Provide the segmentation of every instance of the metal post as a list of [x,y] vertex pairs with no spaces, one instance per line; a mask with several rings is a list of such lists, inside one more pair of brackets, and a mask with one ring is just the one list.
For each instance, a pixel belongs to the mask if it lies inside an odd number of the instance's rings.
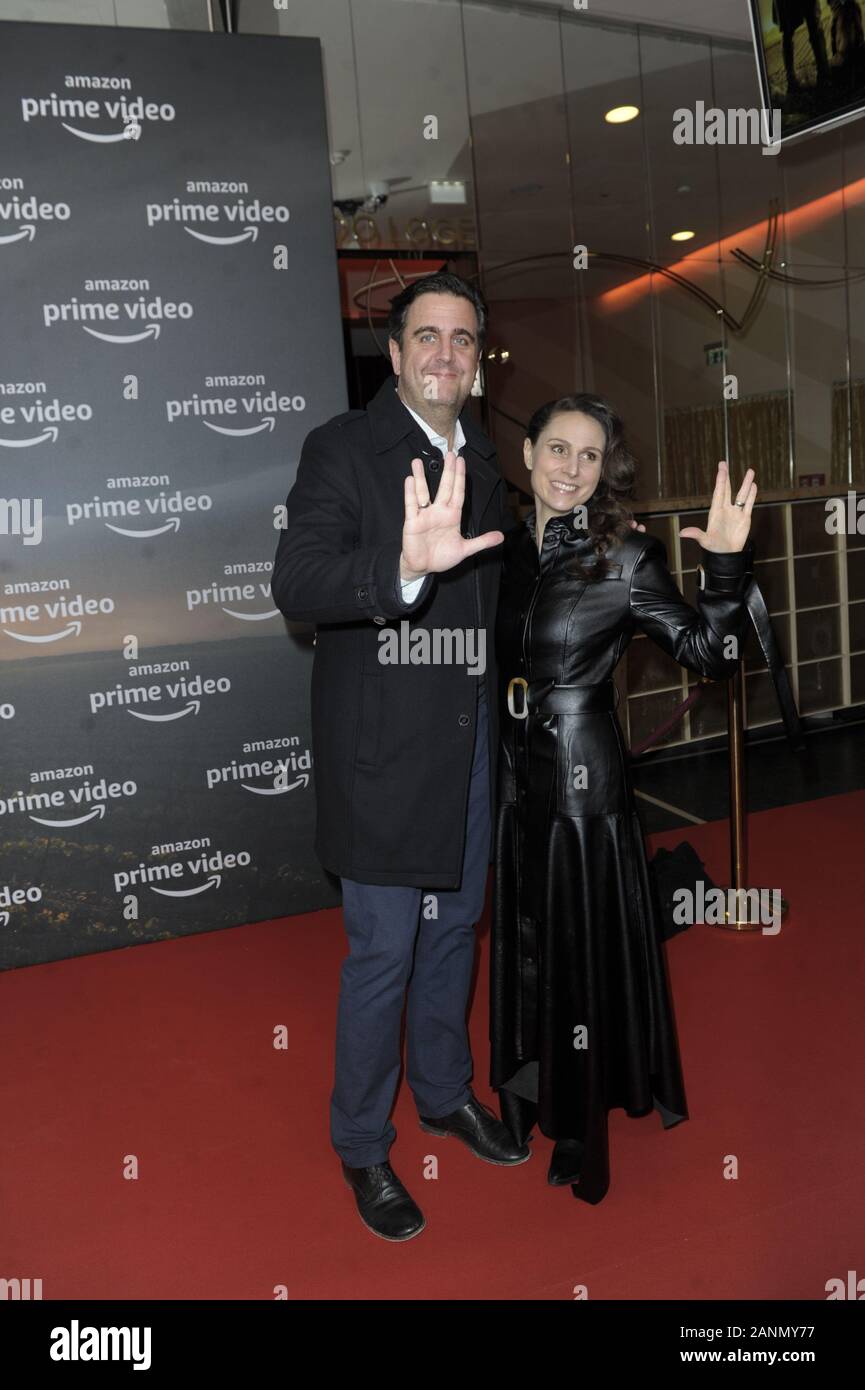
[[[745,792],[745,758],[744,729],[746,704],[745,665],[744,658],[740,658],[735,676],[728,682],[727,697],[729,762],[731,886],[735,893],[726,893],[727,904],[723,921],[713,925],[739,932],[762,930],[759,914],[748,913],[748,898],[738,892],[748,887]],[[782,895],[780,913],[782,920],[788,911],[788,904]]]

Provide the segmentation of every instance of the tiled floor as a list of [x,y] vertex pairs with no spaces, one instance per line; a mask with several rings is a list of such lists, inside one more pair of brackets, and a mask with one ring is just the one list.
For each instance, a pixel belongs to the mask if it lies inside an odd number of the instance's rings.
[[[865,721],[853,723],[840,723],[805,734],[805,749],[795,752],[783,736],[746,745],[746,794],[748,811],[759,811],[865,788]],[[638,758],[631,766],[635,789],[705,821],[726,818],[729,808],[728,781],[728,756],[726,748],[711,752],[699,752],[681,756],[659,753]],[[639,809],[646,833],[684,826],[693,822],[638,796]]]

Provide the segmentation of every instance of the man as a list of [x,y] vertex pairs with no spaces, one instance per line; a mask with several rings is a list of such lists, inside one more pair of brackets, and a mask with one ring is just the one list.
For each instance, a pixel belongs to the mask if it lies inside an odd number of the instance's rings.
[[[424,1216],[387,1161],[396,1132],[390,1120],[400,1066],[400,1024],[406,1006],[407,1077],[425,1131],[459,1137],[480,1159],[502,1165],[524,1163],[531,1154],[472,1093],[466,1011],[475,950],[474,926],[482,911],[489,858],[497,725],[493,632],[506,506],[493,444],[462,411],[476,375],[486,329],[486,307],[479,292],[453,274],[442,272],[413,281],[391,303],[389,347],[393,372],[365,410],[350,411],[313,430],[305,441],[275,561],[271,592],[285,617],[317,624],[312,686],[312,729],[317,805],[316,853],[325,867],[340,876],[349,953],[341,973],[330,1135],[364,1224],[386,1240],[408,1240],[424,1229]],[[419,643],[443,652],[444,634],[474,660],[428,662]]]

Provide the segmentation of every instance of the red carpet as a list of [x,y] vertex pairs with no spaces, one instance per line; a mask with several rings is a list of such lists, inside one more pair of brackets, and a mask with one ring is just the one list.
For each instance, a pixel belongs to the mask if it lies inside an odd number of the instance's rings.
[[[457,1142],[422,1134],[404,1082],[394,1116],[399,1135],[390,1159],[425,1211],[428,1228],[405,1246],[380,1241],[361,1226],[328,1139],[328,1112],[338,968],[346,946],[336,910],[7,972],[0,980],[3,1139],[0,1178],[0,1277],[42,1278],[44,1298],[272,1299],[275,1285],[286,1285],[290,1299],[567,1299],[584,1283],[591,1299],[824,1299],[826,1280],[863,1267],[865,1120],[860,1073],[865,1029],[862,1005],[865,793],[859,792],[758,814],[749,821],[753,883],[782,889],[792,908],[777,937],[693,927],[667,945],[691,1120],[665,1133],[657,1115],[631,1121],[620,1109],[610,1114],[611,1188],[594,1209],[544,1182],[551,1142],[536,1131],[531,1161],[510,1171],[483,1163]],[[654,836],[653,846],[693,842],[716,883],[727,882],[726,822]],[[478,1095],[487,1102],[486,926],[471,1023]],[[439,1178],[423,1180],[424,1155],[439,1157]],[[274,1029],[287,1027],[288,1049],[273,1049]],[[129,1154],[139,1161],[137,1181],[122,1177]],[[738,1159],[738,1180],[723,1179],[728,1155]]]

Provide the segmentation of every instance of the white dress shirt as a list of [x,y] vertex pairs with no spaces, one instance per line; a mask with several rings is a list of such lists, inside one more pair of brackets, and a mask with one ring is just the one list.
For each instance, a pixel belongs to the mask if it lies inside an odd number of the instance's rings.
[[[440,449],[444,457],[447,453],[449,447],[446,437],[436,433],[429,423],[402,401],[403,404],[421,428],[432,444]],[[400,580],[403,601],[411,602],[418,594],[426,576],[421,576],[411,581]],[[466,440],[460,420],[457,418],[454,436],[453,452],[459,454]]]

